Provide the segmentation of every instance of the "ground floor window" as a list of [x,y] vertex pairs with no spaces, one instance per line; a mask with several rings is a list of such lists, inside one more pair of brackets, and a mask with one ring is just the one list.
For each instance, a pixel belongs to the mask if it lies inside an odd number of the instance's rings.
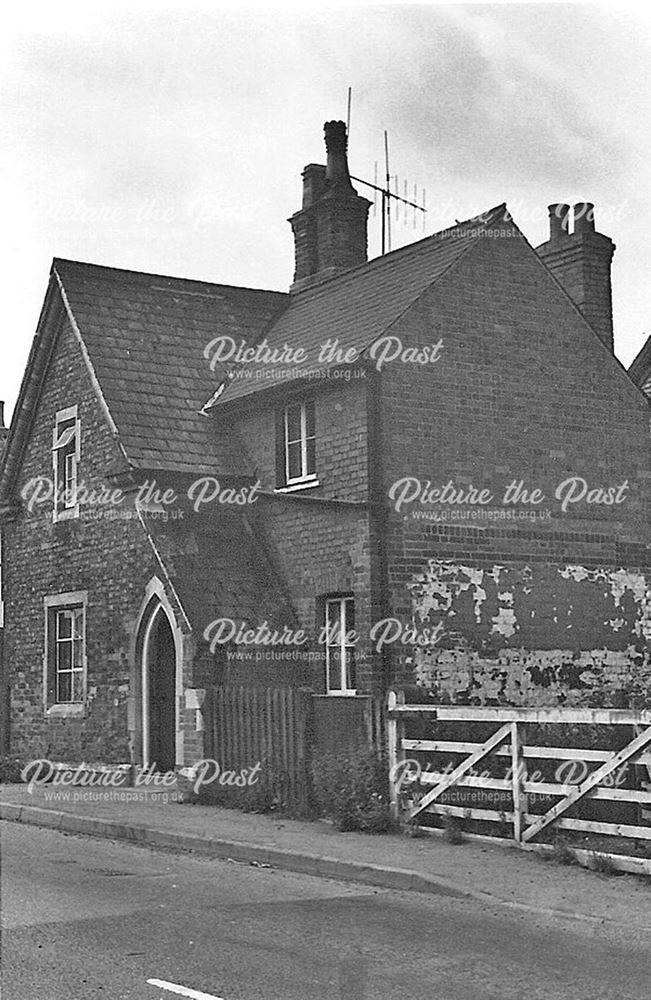
[[326,660],[326,689],[328,694],[352,695],[356,693],[355,648],[354,633],[355,624],[354,609],[354,598],[350,596],[334,596],[325,599],[325,638]]
[[45,647],[44,670],[45,707],[47,711],[66,709],[77,712],[83,708],[86,691],[86,647],[85,626],[86,592],[76,592],[45,597]]

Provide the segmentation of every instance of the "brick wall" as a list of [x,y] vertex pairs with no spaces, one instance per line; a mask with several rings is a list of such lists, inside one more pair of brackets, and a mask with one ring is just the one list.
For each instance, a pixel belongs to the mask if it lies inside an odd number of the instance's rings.
[[[383,374],[383,422],[385,445],[385,490],[404,476],[442,488],[450,479],[458,487],[485,490],[494,497],[487,506],[405,503],[398,513],[391,504],[387,537],[391,599],[394,614],[432,632],[427,648],[396,644],[392,649],[394,677],[400,682],[419,682],[445,697],[492,702],[620,701],[649,695],[650,579],[651,470],[647,405],[621,368],[581,319],[520,237],[482,240],[438,286],[431,288],[394,331],[406,345],[444,342],[438,363],[427,366],[394,362]],[[554,493],[571,476],[583,477],[591,490],[629,483],[620,505],[570,504],[564,513]],[[540,504],[503,505],[504,490],[514,479],[545,495]],[[523,520],[497,519],[500,512],[527,512]],[[487,510],[497,512],[492,521],[477,515]]]
[[[15,521],[5,524],[5,661],[12,688],[12,750],[19,755],[67,760],[126,761],[130,760],[127,709],[130,680],[130,647],[136,618],[147,582],[158,569],[140,523],[132,519],[83,518],[52,523],[52,502],[46,502],[29,513],[25,508]],[[76,341],[66,325],[59,337],[38,408],[20,476],[19,490],[34,476],[52,477],[52,434],[56,411],[77,404],[81,425],[81,461],[78,479],[90,487],[106,483],[106,469],[116,466],[119,455],[92,388]],[[88,696],[83,718],[53,718],[45,716],[43,703],[44,597],[72,591],[88,591],[86,629],[88,673]]]
[[[316,465],[320,486],[303,491],[304,500],[291,493],[262,498],[257,507],[256,525],[271,560],[287,585],[289,597],[296,610],[302,627],[314,638],[323,624],[319,615],[319,598],[332,593],[352,593],[355,598],[356,630],[360,636],[358,647],[358,691],[370,691],[378,686],[378,665],[370,655],[367,638],[371,622],[372,596],[376,581],[372,584],[367,501],[368,491],[368,468],[366,394],[360,381],[356,380],[348,385],[315,386]],[[267,405],[254,414],[243,417],[236,426],[266,492],[272,493],[275,485],[275,423],[273,406]],[[301,677],[318,691],[323,691],[325,682],[323,649],[315,647],[310,651],[318,653]],[[348,505],[324,502],[319,501],[347,501]]]
[[[320,486],[304,491],[306,496],[351,501],[365,501],[367,497],[366,405],[364,392],[365,380],[357,378],[340,384],[333,379],[327,382],[315,381],[312,388],[306,387],[305,398],[315,400],[316,466]],[[280,400],[274,405],[268,399],[255,401],[255,411],[237,420],[236,428],[265,491],[273,491],[276,485],[275,431],[276,407],[281,409],[290,402],[289,397]]]

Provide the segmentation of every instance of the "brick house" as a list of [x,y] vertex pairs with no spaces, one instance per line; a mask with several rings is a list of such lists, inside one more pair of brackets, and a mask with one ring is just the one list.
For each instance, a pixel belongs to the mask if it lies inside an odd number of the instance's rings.
[[651,626],[651,465],[647,400],[613,354],[610,266],[614,245],[595,230],[593,206],[550,206],[550,240],[534,251],[503,206],[367,263],[366,227],[369,203],[355,191],[349,178],[344,125],[326,124],[327,166],[308,164],[303,173],[303,206],[290,220],[295,242],[296,273],[289,293],[231,287],[55,259],[37,332],[1,463],[4,682],[10,687],[11,747],[15,753],[70,759],[153,762],[166,769],[203,756],[201,701],[207,685],[219,683],[306,685],[321,695],[321,709],[341,740],[354,725],[360,696],[416,684],[438,698],[493,704],[625,704],[651,700],[648,643]]

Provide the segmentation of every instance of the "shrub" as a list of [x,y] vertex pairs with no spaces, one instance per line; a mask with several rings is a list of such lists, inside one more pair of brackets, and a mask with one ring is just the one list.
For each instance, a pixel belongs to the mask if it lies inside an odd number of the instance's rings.
[[294,801],[289,775],[281,760],[272,754],[264,757],[256,780],[253,784],[240,787],[229,784],[223,785],[217,780],[201,787],[196,793],[187,779],[181,781],[181,803],[207,805],[238,809],[244,812],[255,813],[276,813],[287,817],[302,818],[310,814],[308,803]]
[[323,755],[312,763],[313,788],[317,807],[321,815],[333,820],[338,829],[342,831],[358,830],[377,833],[387,832],[392,825],[389,803],[388,767],[385,761],[369,749],[361,747]]
[[463,843],[463,824],[460,818],[450,815],[446,815],[444,822],[445,839],[451,844],[455,845],[459,845]]
[[591,851],[588,864],[591,869],[596,872],[607,875],[616,876],[622,875],[623,873],[610,857],[597,851]]
[[17,758],[6,756],[0,756],[0,783],[22,783],[21,773],[24,766],[23,762]]
[[551,856],[553,860],[562,865],[574,865],[578,864],[576,856],[564,838],[557,835],[553,842]]

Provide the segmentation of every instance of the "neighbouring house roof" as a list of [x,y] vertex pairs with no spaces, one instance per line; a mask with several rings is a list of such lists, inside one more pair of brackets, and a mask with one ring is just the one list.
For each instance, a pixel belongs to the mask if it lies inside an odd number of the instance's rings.
[[651,399],[651,334],[631,364],[628,370],[630,376],[637,386]]
[[[474,218],[467,220],[418,242],[389,253],[317,285],[293,294],[286,309],[278,316],[264,338],[270,350],[288,344],[293,349],[303,348],[308,358],[305,368],[327,368],[317,362],[320,347],[327,341],[338,340],[342,349],[355,348],[359,356],[385,333],[427,288],[443,276],[481,236],[486,229],[499,223],[513,225],[503,203]],[[226,388],[214,401],[219,405],[293,380],[285,373],[290,365],[276,365],[277,373],[261,379],[247,377],[239,372],[266,366],[255,363],[232,366]]]

